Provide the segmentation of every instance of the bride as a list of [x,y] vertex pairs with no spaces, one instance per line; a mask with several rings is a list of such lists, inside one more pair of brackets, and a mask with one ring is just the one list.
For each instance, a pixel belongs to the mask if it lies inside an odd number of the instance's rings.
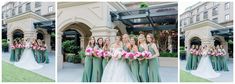
[[30,39],[28,39],[30,38],[26,39],[25,46],[25,48],[23,52],[20,60],[18,61],[20,62],[16,62],[15,65],[18,67],[23,68],[29,70],[33,70],[42,68],[43,66],[37,63],[34,57],[34,55],[32,51],[31,46]]
[[115,42],[111,47],[112,58],[111,59],[106,66],[103,73],[102,80],[100,81],[105,82],[135,82],[137,81],[131,72],[129,66],[128,68],[128,64],[124,60],[120,59],[119,58],[121,54],[122,49],[122,45],[120,39],[120,37],[116,37],[116,41]]
[[192,74],[196,76],[208,79],[209,78],[215,78],[221,75],[220,74],[220,73],[215,72],[213,68],[210,60],[208,55],[207,54],[209,50],[206,45],[203,47],[202,55],[201,59],[196,70],[191,71]]

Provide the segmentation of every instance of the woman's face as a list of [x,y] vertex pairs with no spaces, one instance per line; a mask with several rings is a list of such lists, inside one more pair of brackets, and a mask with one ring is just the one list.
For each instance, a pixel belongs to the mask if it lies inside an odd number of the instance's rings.
[[124,35],[123,37],[123,41],[126,42],[128,40],[127,35]]
[[116,39],[116,42],[120,42],[120,38],[118,36]]
[[131,38],[130,40],[130,44],[133,45],[135,45],[135,41],[134,38]]
[[108,39],[106,39],[105,42],[106,44],[110,44],[110,40]]
[[143,41],[143,39],[144,38],[140,37],[138,39],[141,44]]
[[100,45],[104,42],[103,41],[102,39],[99,39],[98,42]]
[[152,39],[150,35],[147,35],[147,40],[148,42],[152,42]]
[[94,44],[95,40],[93,37],[91,40],[91,44]]

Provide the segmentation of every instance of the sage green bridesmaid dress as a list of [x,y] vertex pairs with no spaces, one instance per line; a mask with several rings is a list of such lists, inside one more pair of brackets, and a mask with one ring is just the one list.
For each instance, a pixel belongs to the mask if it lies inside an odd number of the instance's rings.
[[[136,79],[137,79],[138,82],[140,82],[139,71],[139,61],[136,59],[131,60],[133,61],[129,61],[130,63],[130,67],[131,71]],[[130,51],[134,53],[134,51],[132,50]]]
[[196,70],[197,68],[197,63],[198,65],[197,60],[197,55],[192,55],[192,70]]
[[45,50],[43,54],[45,58],[45,61],[44,61],[47,65],[49,62],[49,57],[48,50]]
[[[156,56],[155,58],[149,59],[149,82],[161,82],[161,78],[159,72],[159,68],[158,59]],[[151,45],[148,46],[150,53],[151,51],[152,55],[156,54],[156,53],[152,47],[151,46]]]
[[103,58],[102,61],[102,70],[104,70],[108,62],[108,58]]
[[92,74],[92,72],[93,68],[92,70],[93,66],[92,67],[93,63],[92,65],[93,61],[93,56],[86,56],[85,59],[84,69],[83,73],[82,82],[91,82]]
[[[139,61],[139,70],[140,82],[148,82],[149,80],[148,76],[149,78],[148,73],[148,60],[146,59]],[[139,46],[138,48],[139,52],[141,52],[145,51],[143,47]]]
[[20,57],[20,49],[19,48],[15,48],[15,60],[18,61],[19,61]]
[[11,62],[15,62],[15,49],[11,49],[10,56],[10,60]]
[[[102,66],[102,58],[97,57],[93,56],[93,61],[92,66],[93,64],[92,73],[92,77],[91,81],[94,82],[100,82],[101,81],[102,73],[103,73]],[[103,48],[99,48],[96,44],[95,49],[96,47],[99,51],[100,50]]]
[[191,52],[187,58],[186,70],[192,70],[192,55]]

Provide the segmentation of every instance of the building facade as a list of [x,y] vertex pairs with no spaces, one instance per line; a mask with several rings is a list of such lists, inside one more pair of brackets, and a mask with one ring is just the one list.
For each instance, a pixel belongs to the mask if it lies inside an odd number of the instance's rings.
[[[232,30],[233,32],[233,2],[198,2],[198,3],[194,5],[187,8],[186,8],[185,12],[180,15],[180,31],[182,35],[183,37],[184,35],[184,43],[185,47],[190,48],[192,44],[193,45],[212,45],[210,46],[222,45],[225,47],[226,51],[230,52],[232,51],[231,47],[229,48],[230,45],[228,43],[229,40],[232,40],[233,35]],[[231,53],[228,55],[232,57],[232,54]]]
[[47,45],[49,51],[51,51],[53,44],[56,44],[51,42],[51,37],[50,33],[53,32],[55,27],[53,27],[55,20],[55,3],[53,2],[9,2],[2,6],[2,26],[3,34],[2,38],[4,39],[8,39],[8,40],[10,44],[12,43],[14,39],[19,38],[24,38],[40,39],[45,41]]

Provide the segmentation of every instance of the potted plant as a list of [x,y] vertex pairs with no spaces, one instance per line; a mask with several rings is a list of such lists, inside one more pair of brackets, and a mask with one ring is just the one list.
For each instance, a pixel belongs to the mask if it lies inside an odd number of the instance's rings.
[[67,40],[62,43],[62,47],[65,53],[65,60],[68,62],[73,62],[73,58],[74,60],[75,53],[73,53],[73,49],[75,45],[76,47],[75,42],[74,40]]
[[84,64],[85,56],[85,52],[83,48],[82,50],[81,50],[77,53],[79,53],[79,58],[81,59],[81,63]]
[[7,41],[7,39],[2,39],[2,51],[4,52],[8,52],[8,50],[9,46],[8,48],[9,45]]

